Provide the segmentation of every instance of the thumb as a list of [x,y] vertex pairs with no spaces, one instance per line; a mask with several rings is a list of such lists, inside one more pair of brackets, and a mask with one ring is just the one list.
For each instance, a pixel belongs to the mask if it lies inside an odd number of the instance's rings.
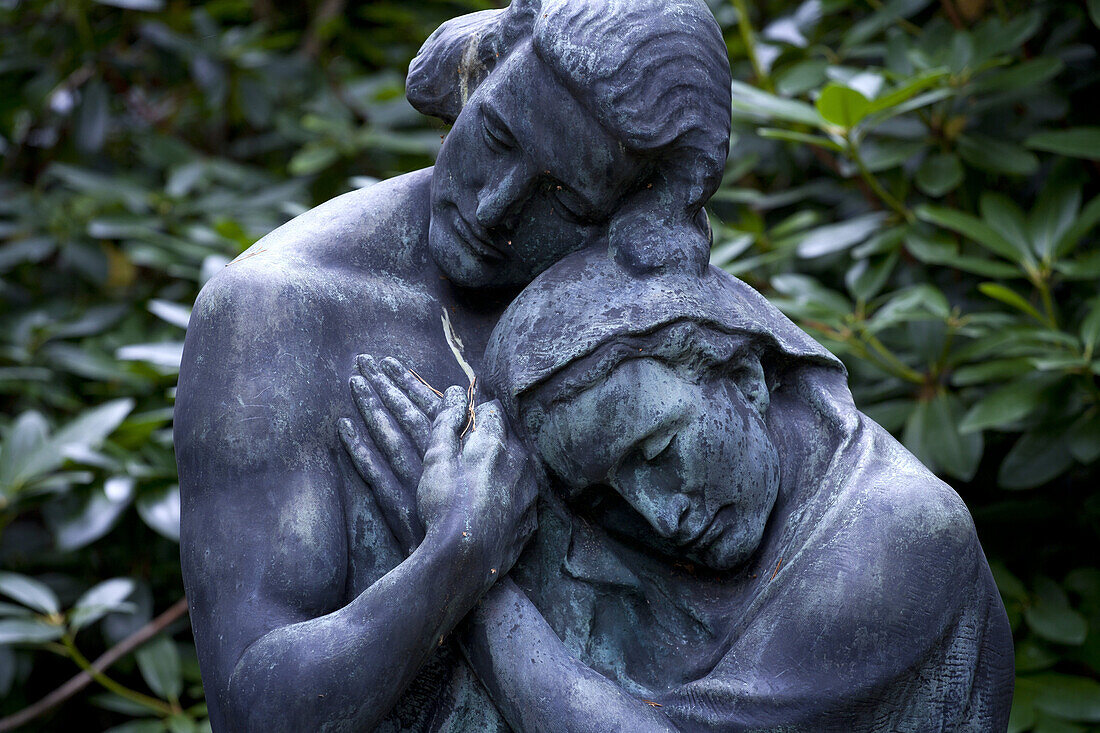
[[427,450],[425,454],[425,460],[451,458],[458,455],[460,448],[460,433],[465,424],[468,410],[468,400],[467,391],[459,386],[452,386],[446,390],[443,401],[443,405],[433,423]]

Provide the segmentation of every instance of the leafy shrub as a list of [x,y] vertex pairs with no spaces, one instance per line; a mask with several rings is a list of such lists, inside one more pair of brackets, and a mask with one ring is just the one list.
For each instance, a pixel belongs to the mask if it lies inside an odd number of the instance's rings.
[[[234,0],[189,4],[159,0],[5,0],[0,10],[0,460],[0,715],[11,715],[58,687],[103,650],[120,658],[87,689],[28,725],[137,731],[202,730],[205,712],[192,642],[182,612],[177,552],[179,501],[171,443],[172,394],[190,304],[204,281],[274,226],[335,194],[431,163],[445,128],[416,114],[403,99],[404,68],[423,38],[445,18],[494,4],[475,0],[345,5],[338,0],[292,9]],[[1100,249],[1097,244],[1099,129],[1094,110],[1098,3],[1028,3],[1003,0],[811,0],[799,3],[712,0],[734,62],[735,138],[724,184],[712,203],[716,262],[756,286],[848,364],[858,404],[961,492],[971,508],[1016,632],[1018,681],[1012,731],[1082,730],[1100,721],[1100,494],[1095,490],[1100,444]]]

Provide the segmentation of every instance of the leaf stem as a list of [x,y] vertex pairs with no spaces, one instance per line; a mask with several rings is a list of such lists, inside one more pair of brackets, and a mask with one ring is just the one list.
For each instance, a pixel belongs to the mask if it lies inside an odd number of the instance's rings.
[[131,689],[108,677],[93,666],[83,655],[76,646],[72,634],[66,634],[62,639],[62,643],[66,648],[70,657],[82,670],[86,672],[100,685],[119,696],[155,711],[160,714],[167,716],[172,715],[175,711],[172,706],[165,702]]
[[[921,34],[921,28],[913,23],[904,18],[899,17],[897,20],[899,26],[911,35],[918,36]],[[867,0],[869,5],[877,11],[884,12],[884,6],[881,0]]]
[[847,143],[846,148],[850,158],[856,165],[861,177],[880,200],[889,208],[901,216],[909,223],[915,223],[915,216],[906,206],[885,188],[867,166],[861,155],[857,144],[852,141],[850,130],[844,136]]
[[745,0],[732,0],[738,14],[738,28],[754,73],[758,83],[768,92],[774,91],[770,77],[763,67],[756,51],[756,46],[753,29]]

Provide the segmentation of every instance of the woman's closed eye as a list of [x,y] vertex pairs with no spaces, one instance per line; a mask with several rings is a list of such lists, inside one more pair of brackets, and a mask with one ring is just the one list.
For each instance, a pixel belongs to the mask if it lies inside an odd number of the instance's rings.
[[641,447],[642,456],[646,462],[652,463],[656,462],[667,454],[676,436],[673,432],[655,434],[645,439]]

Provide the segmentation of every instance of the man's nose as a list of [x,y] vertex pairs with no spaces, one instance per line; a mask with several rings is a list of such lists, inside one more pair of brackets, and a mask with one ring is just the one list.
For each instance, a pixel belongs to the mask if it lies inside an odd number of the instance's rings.
[[532,177],[527,167],[522,161],[512,166],[502,178],[488,181],[479,192],[476,214],[478,223],[487,230],[499,225],[528,192],[532,184]]

